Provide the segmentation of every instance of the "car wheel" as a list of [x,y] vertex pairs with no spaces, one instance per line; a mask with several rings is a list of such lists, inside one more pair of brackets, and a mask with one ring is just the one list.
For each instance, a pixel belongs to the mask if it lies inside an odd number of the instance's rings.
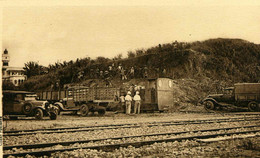
[[43,113],[42,109],[39,109],[39,108],[35,110],[35,118],[38,120],[42,120],[43,118]]
[[23,113],[26,114],[26,115],[31,113],[32,109],[32,105],[28,103],[26,105],[25,103],[22,109]]
[[80,110],[80,114],[81,116],[85,116],[89,113],[89,109],[87,105],[86,104],[82,104],[84,105],[81,105]]
[[250,102],[248,105],[248,110],[252,112],[260,110],[259,109],[258,104],[255,102]]
[[58,116],[57,112],[50,112],[50,119],[52,120],[56,120],[57,118],[57,114]]
[[207,110],[214,110],[215,108],[215,106],[213,102],[208,100],[209,101],[205,101],[204,104],[204,108]]

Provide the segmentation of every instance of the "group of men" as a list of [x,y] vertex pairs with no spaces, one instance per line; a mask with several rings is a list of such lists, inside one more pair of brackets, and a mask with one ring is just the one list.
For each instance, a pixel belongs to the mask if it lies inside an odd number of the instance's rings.
[[141,98],[139,94],[139,91],[136,91],[134,97],[131,96],[131,92],[129,91],[128,91],[126,96],[122,95],[120,98],[120,101],[123,107],[124,105],[126,109],[125,108],[126,114],[130,114],[131,112],[132,103],[134,100],[134,106],[133,113],[136,114],[140,114]]

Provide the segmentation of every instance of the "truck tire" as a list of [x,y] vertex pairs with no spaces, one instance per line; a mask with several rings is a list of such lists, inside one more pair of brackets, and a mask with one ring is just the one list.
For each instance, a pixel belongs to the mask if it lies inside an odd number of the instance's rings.
[[43,113],[42,109],[39,108],[35,110],[35,115],[34,115],[37,120],[42,120],[43,118]]
[[29,103],[25,103],[27,104],[24,104],[22,108],[22,112],[26,115],[30,114],[32,110],[32,105]]
[[57,107],[57,114],[60,115],[60,113],[61,109],[60,109],[59,105],[55,104],[53,105]]
[[100,107],[98,110],[98,114],[102,116],[106,113],[106,108],[104,107]]
[[213,102],[209,100],[206,101],[202,104],[204,104],[204,108],[207,110],[214,110],[215,108],[214,102]]
[[52,120],[56,120],[57,118],[57,114],[58,116],[57,112],[50,112],[50,119]]
[[80,110],[80,115],[83,116],[87,116],[88,112],[89,114],[89,109],[87,105],[86,104],[82,104],[84,105],[81,105]]
[[250,102],[248,105],[248,110],[252,112],[254,112],[255,110],[255,112],[259,110],[259,106],[258,103],[253,101],[254,102]]

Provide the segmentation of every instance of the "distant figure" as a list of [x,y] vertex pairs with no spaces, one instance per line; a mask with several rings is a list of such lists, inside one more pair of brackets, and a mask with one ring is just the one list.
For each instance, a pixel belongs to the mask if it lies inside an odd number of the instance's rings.
[[99,77],[99,68],[96,69],[95,78],[97,78]]
[[135,101],[134,112],[136,114],[140,114],[140,108],[141,102],[141,98],[139,94],[139,91],[136,91],[136,94],[133,99]]
[[104,77],[103,71],[101,69],[99,76],[100,74],[100,78],[103,79]]
[[[123,92],[120,97],[120,101],[121,107],[118,109],[126,109],[125,104],[125,94]],[[127,110],[122,110],[125,111]]]
[[134,73],[134,67],[131,67],[130,72],[130,77],[132,80],[135,76],[134,75],[135,71]]
[[125,74],[125,71],[122,67],[121,72],[121,79],[123,80],[127,80],[127,78]]
[[163,72],[163,77],[166,77],[166,69],[164,67],[162,74]]
[[131,104],[132,100],[131,93],[132,92],[128,91],[126,97],[125,96],[126,108],[126,114],[130,114],[131,112]]
[[148,70],[147,66],[144,67],[143,78],[148,78]]

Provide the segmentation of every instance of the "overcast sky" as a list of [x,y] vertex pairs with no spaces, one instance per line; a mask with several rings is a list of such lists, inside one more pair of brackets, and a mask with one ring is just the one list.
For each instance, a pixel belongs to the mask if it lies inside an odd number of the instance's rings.
[[111,58],[120,53],[126,55],[128,50],[134,50],[142,48],[148,48],[160,44],[172,42],[176,40],[185,42],[205,40],[211,38],[241,38],[259,44],[260,42],[260,5],[217,5],[190,5],[188,4],[164,6],[152,5],[123,6],[117,5],[95,6],[27,6],[29,7],[9,5],[3,8],[2,24],[2,51],[7,48],[11,57],[10,66],[22,66],[29,61],[35,61],[42,65],[47,66],[58,61],[65,61],[74,60],[78,58],[103,56]]

